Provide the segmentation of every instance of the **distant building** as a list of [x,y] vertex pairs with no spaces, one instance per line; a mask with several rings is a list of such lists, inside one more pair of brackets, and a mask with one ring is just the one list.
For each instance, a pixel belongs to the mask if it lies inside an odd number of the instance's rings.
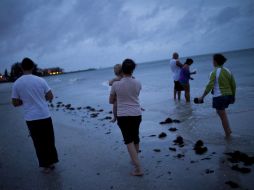
[[7,82],[7,80],[5,76],[0,73],[0,82]]
[[57,75],[65,73],[63,72],[65,71],[61,68],[57,67],[53,68],[51,68],[43,69],[43,75],[47,76],[50,75]]

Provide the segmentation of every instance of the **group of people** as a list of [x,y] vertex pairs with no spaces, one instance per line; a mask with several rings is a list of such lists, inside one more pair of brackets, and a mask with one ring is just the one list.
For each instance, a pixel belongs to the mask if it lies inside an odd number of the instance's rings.
[[176,52],[174,52],[170,61],[170,65],[172,73],[173,73],[174,87],[174,100],[178,99],[179,101],[181,98],[181,91],[185,90],[185,96],[186,102],[190,102],[190,87],[189,80],[193,80],[194,79],[190,76],[197,73],[196,72],[196,71],[191,72],[190,69],[191,64],[192,66],[193,61],[191,58],[187,58],[184,64],[182,64],[179,60],[179,54]]
[[[24,58],[21,65],[24,75],[14,82],[12,93],[12,103],[15,107],[23,105],[25,112],[24,116],[33,141],[40,167],[43,167],[43,171],[47,173],[54,169],[54,164],[58,162],[58,158],[54,140],[54,132],[47,102],[53,99],[53,93],[45,80],[32,74],[34,68],[34,64],[32,60],[28,58]],[[139,96],[142,86],[138,80],[133,77],[133,73],[136,67],[136,63],[131,59],[125,59],[122,63],[115,65],[114,70],[116,77],[109,82],[111,89],[109,97],[109,103],[113,105],[113,122],[116,121],[120,129],[134,168],[130,175],[137,176],[143,176],[143,170],[140,161],[138,157],[140,140],[139,135],[139,130],[142,119],[142,109],[139,102]],[[204,98],[209,92],[213,91],[214,96],[213,101],[213,105],[221,119],[226,136],[230,136],[231,132],[226,112],[225,110],[229,104],[234,103],[235,92],[236,88],[234,77],[229,70],[223,67],[227,59],[221,54],[215,54],[213,57],[214,71],[211,73],[209,81],[202,96],[198,98],[198,102],[202,102]],[[185,91],[186,102],[190,102],[190,89],[189,82],[191,75],[197,72],[190,72],[190,65],[194,62],[189,57],[184,64],[180,64],[178,53],[174,53],[170,63],[174,76],[174,98],[176,101],[176,95],[180,100],[181,90]]]
[[[213,54],[213,63],[214,69],[210,75],[209,81],[202,95],[198,98],[196,103],[203,103],[205,96],[211,92],[213,95],[213,108],[215,108],[218,115],[219,115],[226,137],[229,137],[232,132],[229,123],[226,111],[225,109],[228,108],[229,104],[233,104],[235,101],[236,85],[234,77],[229,69],[222,67],[227,60],[227,59],[224,55],[220,54]],[[185,63],[183,65],[179,60],[179,56],[177,52],[174,52],[170,61],[170,66],[173,73],[174,87],[174,100],[180,100],[181,96],[181,91],[185,90],[185,96],[186,102],[190,102],[190,88],[189,79],[194,80],[191,76],[192,74],[196,74],[196,71],[190,72],[190,66],[193,62],[192,58],[187,58]]]

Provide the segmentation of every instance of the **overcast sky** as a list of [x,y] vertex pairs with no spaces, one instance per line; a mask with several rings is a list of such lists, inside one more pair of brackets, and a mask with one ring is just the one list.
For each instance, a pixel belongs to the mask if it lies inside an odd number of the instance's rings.
[[30,57],[42,68],[59,66],[68,71],[112,66],[127,57],[133,58],[137,63],[156,60],[169,59],[173,51],[178,51],[181,56],[187,56],[224,51],[249,48],[254,48],[254,0],[143,0],[53,0],[49,1],[41,0],[0,0],[0,72],[10,68],[13,63],[20,62],[25,57]]

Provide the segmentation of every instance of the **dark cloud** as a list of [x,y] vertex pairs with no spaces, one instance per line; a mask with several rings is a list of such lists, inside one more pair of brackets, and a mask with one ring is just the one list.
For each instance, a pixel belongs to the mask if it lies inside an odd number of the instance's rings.
[[215,23],[219,25],[228,24],[233,21],[235,21],[235,19],[239,18],[240,14],[239,9],[238,7],[226,7],[222,9],[214,19]]
[[[45,1],[41,0],[0,0],[0,55],[0,72],[25,56],[29,56],[44,67],[57,65],[72,70],[81,69],[89,67],[100,67],[112,65],[126,57],[132,57],[140,62],[167,58],[169,51],[179,50],[182,55],[200,54],[223,50],[253,47],[254,41],[254,3],[250,0],[242,2],[225,0],[224,2],[217,0],[209,2],[201,0],[190,1],[179,1],[175,0],[167,1],[160,0],[128,1],[117,0],[111,1],[78,0],[74,1],[60,0]],[[218,43],[222,40],[226,41],[219,48]]]

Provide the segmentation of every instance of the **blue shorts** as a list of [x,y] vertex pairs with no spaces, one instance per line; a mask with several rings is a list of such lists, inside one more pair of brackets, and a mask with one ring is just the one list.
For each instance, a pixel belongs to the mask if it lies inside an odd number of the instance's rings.
[[234,96],[230,95],[226,95],[228,96],[222,96],[214,97],[213,100],[213,108],[217,109],[218,110],[225,110],[225,108],[228,108],[229,104],[233,104],[235,100]]

